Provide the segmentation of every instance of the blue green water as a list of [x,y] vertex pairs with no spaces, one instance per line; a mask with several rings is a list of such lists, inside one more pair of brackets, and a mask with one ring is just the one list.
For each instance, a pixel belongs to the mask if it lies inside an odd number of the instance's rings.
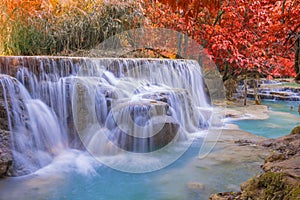
[[300,104],[300,102],[290,101],[286,102],[282,101],[262,101],[263,105],[267,105],[269,109],[268,116],[269,114],[269,118],[265,120],[240,120],[232,122],[240,127],[239,128],[248,132],[261,136],[269,138],[277,138],[289,134],[294,127],[300,125],[300,116],[298,113],[298,107]]
[[201,139],[197,139],[184,154],[176,162],[161,170],[149,173],[136,174],[120,172],[100,164],[93,159],[90,155],[85,152],[81,152],[77,150],[70,150],[65,152],[61,155],[50,165],[33,174],[18,178],[9,178],[5,180],[0,180],[0,199],[22,199],[26,200],[33,199],[47,199],[56,200],[60,199],[81,200],[117,200],[122,199],[126,200],[153,199],[161,200],[166,199],[196,199],[207,198],[200,192],[196,192],[190,191],[187,187],[187,183],[192,180],[199,180],[202,176],[200,170],[197,177],[189,175],[190,171],[182,172],[181,175],[177,172],[184,168],[191,159],[195,158],[198,154],[201,143]]
[[[197,158],[202,141],[199,137],[182,156],[177,161],[165,168],[151,173],[135,174],[120,172],[100,164],[93,159],[88,153],[76,150],[70,150],[65,152],[61,155],[50,165],[31,175],[17,178],[9,178],[0,180],[0,200],[13,199],[23,200],[36,199],[59,200],[126,200],[180,200],[184,199],[191,200],[201,200],[208,199],[210,194],[225,191],[239,190],[239,185],[244,181],[251,177],[259,171],[259,164],[252,161],[237,164],[234,162],[217,162],[205,159],[201,160]],[[243,120],[234,122],[242,129],[253,133],[267,137],[278,137],[289,133],[294,126],[300,125],[297,110],[298,105],[297,102],[280,102],[264,101],[264,104],[269,106],[269,112],[270,118],[266,120]],[[187,187],[190,182],[194,182],[203,184],[203,189],[195,189]],[[213,151],[225,156],[220,149],[214,149]],[[152,162],[146,158],[143,162]],[[291,105],[296,109],[290,110]]]
[[[240,184],[258,171],[258,164],[246,163],[239,165],[229,162],[212,162],[205,159],[201,160],[197,158],[202,140],[200,137],[190,147],[177,161],[165,168],[155,172],[140,174],[135,174],[120,172],[95,162],[89,154],[75,150],[70,150],[64,153],[55,160],[52,164],[29,176],[17,178],[11,178],[0,180],[0,200],[10,199],[27,200],[36,199],[59,200],[63,199],[72,200],[141,200],[180,200],[184,199],[191,200],[207,200],[210,194],[222,191],[234,190],[238,190]],[[204,184],[202,189],[189,188],[188,184],[194,182]],[[220,149],[214,149],[214,151],[220,151]]]

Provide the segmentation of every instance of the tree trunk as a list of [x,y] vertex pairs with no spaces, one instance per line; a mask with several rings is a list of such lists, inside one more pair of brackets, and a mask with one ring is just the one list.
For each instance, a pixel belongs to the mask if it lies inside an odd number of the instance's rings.
[[299,75],[300,71],[300,32],[298,32],[296,41],[295,46],[295,66],[294,64],[295,71],[297,74],[296,80],[300,81],[300,73]]
[[177,59],[181,59],[182,55],[181,57],[182,49],[182,42],[183,38],[181,33],[178,33],[178,37],[177,48],[177,52],[176,57]]
[[223,82],[225,82],[228,78],[228,64],[229,63],[225,62],[224,73],[223,78]]
[[258,93],[258,87],[257,89],[258,85],[258,80],[256,79],[254,79],[254,93],[255,103],[256,105],[260,105],[261,104]]
[[244,106],[248,105],[247,104],[247,76],[244,81]]
[[188,52],[187,53],[188,48],[188,44],[189,40],[188,42],[189,38],[187,32],[184,34],[184,58],[187,58],[187,54]]

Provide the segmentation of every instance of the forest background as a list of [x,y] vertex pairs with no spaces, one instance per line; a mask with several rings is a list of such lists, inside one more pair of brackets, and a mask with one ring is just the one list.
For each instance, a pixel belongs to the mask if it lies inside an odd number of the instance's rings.
[[[236,80],[240,77],[256,78],[293,77],[300,80],[300,0],[176,0],[120,0],[24,0],[0,0],[0,55],[78,55],[83,51],[89,51],[108,38],[124,31],[142,27],[153,28],[165,28],[177,31],[185,36],[179,35],[177,49],[172,49],[168,51],[157,49],[141,49],[138,56],[149,57],[180,58],[181,51],[185,51],[187,38],[191,38],[201,45],[203,49],[216,64],[223,77],[223,81]],[[125,38],[120,38],[120,43],[131,46],[132,42]]]

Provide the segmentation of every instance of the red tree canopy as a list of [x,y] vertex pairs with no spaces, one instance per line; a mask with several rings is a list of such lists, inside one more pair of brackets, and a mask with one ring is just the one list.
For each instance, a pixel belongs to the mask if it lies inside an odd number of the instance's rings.
[[281,1],[271,0],[234,0],[213,1],[191,0],[145,0],[143,5],[145,14],[149,21],[148,25],[152,27],[161,27],[173,29],[181,32],[187,34],[201,44],[210,53],[220,70],[224,70],[225,66],[232,68],[235,75],[242,74],[248,72],[255,72],[263,75],[280,76],[294,76],[294,44],[300,28],[300,0],[285,0]]

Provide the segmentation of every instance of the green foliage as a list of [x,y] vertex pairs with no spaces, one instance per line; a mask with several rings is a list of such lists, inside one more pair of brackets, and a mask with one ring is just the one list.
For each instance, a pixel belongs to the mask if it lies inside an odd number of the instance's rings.
[[41,54],[41,49],[43,45],[44,40],[43,35],[37,28],[33,26],[29,26],[24,24],[20,21],[14,21],[16,22],[10,24],[10,32],[5,34],[7,37],[2,41],[3,45],[3,54],[14,55],[26,55]]
[[17,5],[11,12],[9,8],[16,5],[1,4],[1,16],[0,21],[3,25],[0,29],[0,54],[7,55],[65,55],[78,50],[87,50],[93,48],[107,38],[122,31],[139,27],[142,23],[141,11],[136,2],[131,0],[119,1],[111,3],[104,3],[102,0],[70,1],[66,4],[58,1],[50,1],[51,4],[44,6],[36,1],[36,6],[31,9],[24,9],[24,4]]

